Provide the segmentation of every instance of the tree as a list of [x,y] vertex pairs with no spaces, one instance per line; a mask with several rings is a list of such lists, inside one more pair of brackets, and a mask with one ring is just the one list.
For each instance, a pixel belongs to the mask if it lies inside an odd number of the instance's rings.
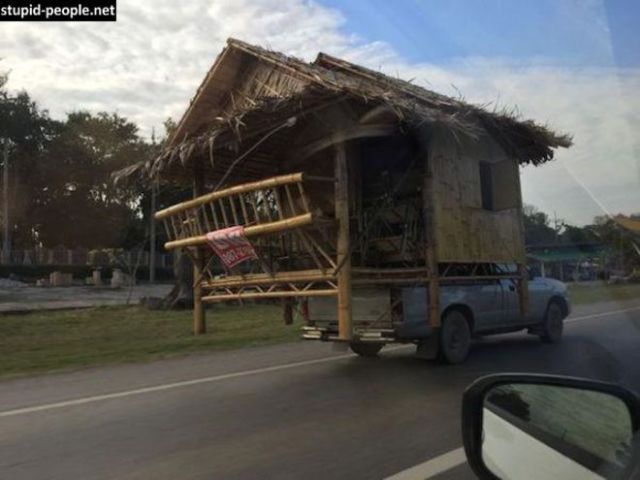
[[549,224],[549,217],[545,213],[540,211],[535,207],[531,205],[524,205],[523,210],[524,215],[523,216],[525,232],[525,241],[526,245],[538,245],[555,243],[557,237],[556,232]]
[[560,237],[561,242],[565,244],[586,244],[599,242],[598,236],[594,230],[592,225],[588,225],[583,227],[579,227],[567,224],[563,224],[564,229]]
[[[33,245],[37,235],[32,224],[33,206],[43,202],[33,185],[46,183],[46,179],[39,167],[39,163],[51,140],[59,131],[61,124],[50,119],[46,110],[41,110],[25,91],[13,95],[5,89],[8,75],[0,75],[0,139],[9,141],[9,153],[11,169],[9,202],[11,213],[11,228],[14,245]],[[0,158],[0,165],[4,161]]]
[[46,157],[42,159],[40,167],[46,181],[37,187],[46,192],[49,201],[34,208],[35,221],[39,240],[46,245],[63,244],[70,247],[82,246],[91,248],[120,246],[127,247],[140,242],[145,235],[140,210],[141,187],[134,185],[115,185],[110,178],[111,172],[128,164],[133,160],[143,160],[149,155],[149,146],[138,135],[136,125],[115,114],[101,113],[94,115],[84,112],[75,112],[70,114],[55,138],[51,142]]
[[[633,242],[638,243],[638,238],[631,232],[623,228],[615,221],[613,217],[603,215],[595,218],[591,229],[600,242],[606,245],[613,254],[613,262],[619,270],[625,271],[630,271],[640,267],[640,256],[636,251]],[[640,218],[640,214],[633,214],[630,218]]]

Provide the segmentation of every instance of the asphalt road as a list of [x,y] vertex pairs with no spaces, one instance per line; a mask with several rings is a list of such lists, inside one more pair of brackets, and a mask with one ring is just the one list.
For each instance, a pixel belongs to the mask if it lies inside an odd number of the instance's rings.
[[414,359],[411,347],[389,349],[378,359],[360,359],[327,344],[303,343],[197,356],[144,364],[107,367],[0,382],[0,479],[211,479],[282,478],[286,479],[345,478],[383,479],[415,466],[417,474],[442,469],[442,460],[453,459],[453,467],[433,478],[474,478],[467,466],[454,458],[461,444],[459,418],[461,394],[468,384],[483,374],[504,371],[544,372],[575,375],[616,382],[640,391],[640,298],[638,302],[599,304],[576,309],[566,325],[564,342],[558,345],[542,345],[536,337],[520,334],[496,336],[475,342],[467,364],[452,367]]

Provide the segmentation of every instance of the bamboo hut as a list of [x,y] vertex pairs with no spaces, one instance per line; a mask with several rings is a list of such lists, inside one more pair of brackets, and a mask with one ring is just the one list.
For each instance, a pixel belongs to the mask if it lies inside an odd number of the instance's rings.
[[[509,112],[492,111],[436,93],[322,53],[311,64],[230,38],[205,78],[165,148],[154,161],[135,165],[116,174],[120,178],[138,174],[193,186],[194,198],[156,213],[167,230],[167,249],[185,248],[194,263],[194,331],[204,331],[204,304],[233,300],[282,299],[285,318],[290,318],[293,303],[300,305],[308,320],[304,337],[340,341],[407,341],[397,336],[393,325],[401,321],[405,289],[420,287],[429,304],[425,320],[434,330],[440,325],[439,288],[442,283],[484,281],[499,278],[514,278],[519,287],[521,311],[526,312],[527,297],[519,167],[528,164],[539,165],[552,159],[556,147],[569,147],[571,140],[531,121],[521,121]],[[207,233],[240,225],[256,256],[219,276],[219,257],[208,247]],[[327,312],[332,312],[325,324],[313,317],[313,312]],[[516,269],[500,270],[500,264],[517,265]]]

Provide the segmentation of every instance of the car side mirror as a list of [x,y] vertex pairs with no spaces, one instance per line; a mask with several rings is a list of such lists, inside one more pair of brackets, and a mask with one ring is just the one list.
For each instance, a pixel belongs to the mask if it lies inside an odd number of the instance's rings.
[[639,473],[640,447],[639,421],[640,417],[640,403],[636,395],[616,385],[573,378],[544,375],[516,374],[499,374],[481,378],[472,384],[464,393],[462,426],[465,452],[470,465],[478,477],[484,479],[548,479],[552,478],[573,479],[630,478]]

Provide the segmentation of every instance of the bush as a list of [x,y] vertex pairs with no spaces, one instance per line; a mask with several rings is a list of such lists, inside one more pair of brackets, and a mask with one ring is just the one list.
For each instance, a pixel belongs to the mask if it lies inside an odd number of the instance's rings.
[[[48,278],[51,273],[55,271],[72,274],[74,279],[83,279],[91,276],[93,271],[96,267],[91,266],[61,265],[0,265],[0,278],[8,278],[12,275],[21,281],[29,283],[34,283],[37,279],[44,278]],[[172,281],[174,276],[172,269],[156,269],[156,281]],[[144,266],[139,268],[136,275],[137,279],[143,281],[149,278],[148,267]],[[111,278],[113,267],[100,267],[103,280]]]

